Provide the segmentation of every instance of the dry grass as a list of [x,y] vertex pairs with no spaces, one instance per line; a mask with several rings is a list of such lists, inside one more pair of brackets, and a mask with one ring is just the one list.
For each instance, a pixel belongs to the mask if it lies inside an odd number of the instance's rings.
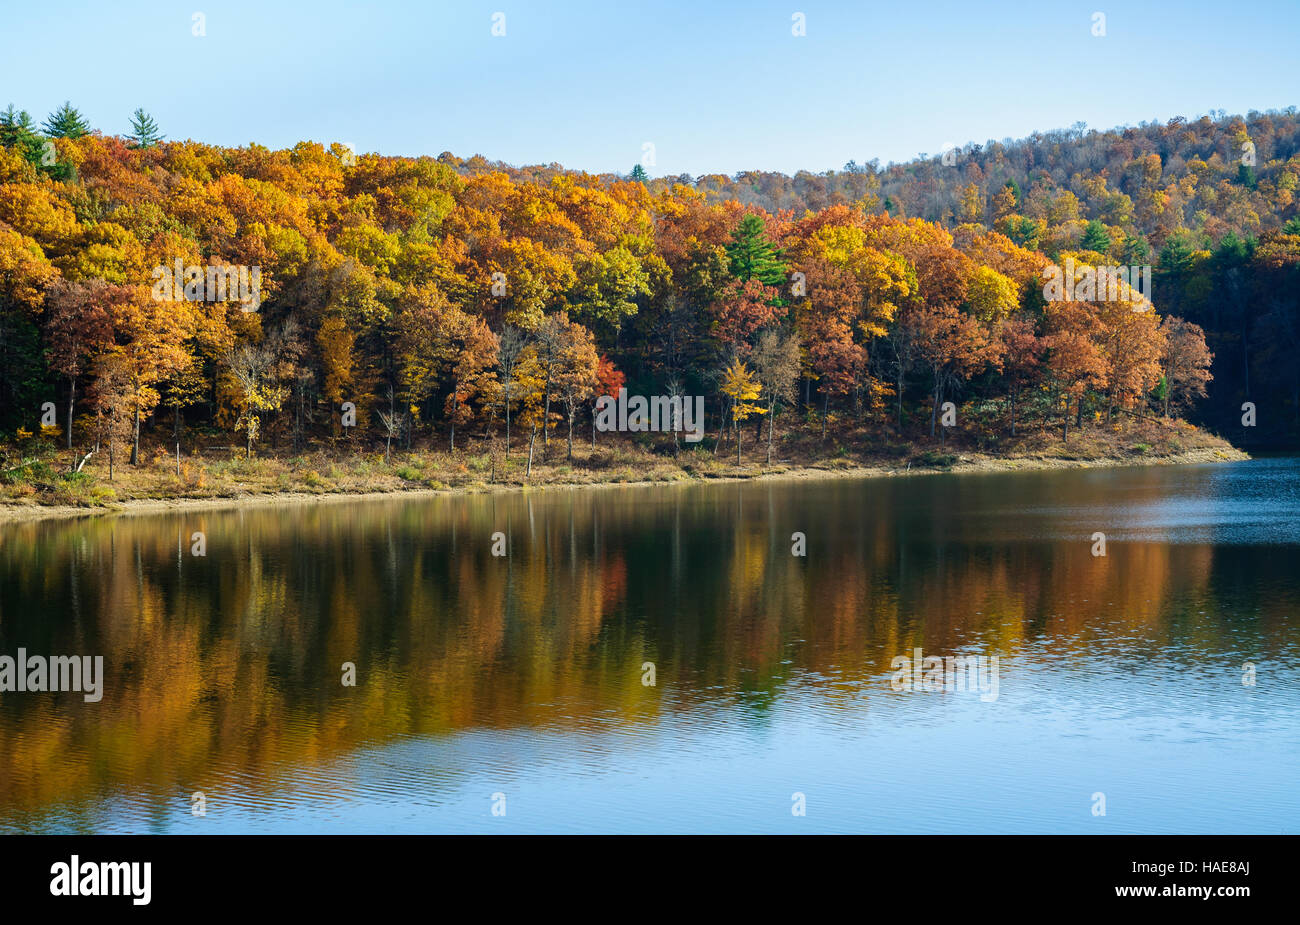
[[357,494],[416,490],[487,491],[501,488],[686,481],[861,472],[891,473],[1002,468],[1053,468],[1072,465],[1141,463],[1193,459],[1236,459],[1245,457],[1224,441],[1182,422],[1127,419],[1108,425],[1092,424],[1063,442],[1059,430],[1036,428],[1013,439],[905,440],[885,432],[840,426],[824,438],[815,426],[777,434],[771,464],[766,463],[767,446],[747,430],[742,462],[737,465],[734,440],[727,438],[715,451],[712,436],[696,446],[683,444],[675,455],[669,437],[602,435],[599,446],[576,445],[571,463],[563,440],[552,440],[548,453],[538,440],[529,474],[526,443],[514,446],[508,459],[482,441],[455,453],[430,449],[395,452],[386,464],[382,451],[352,451],[321,447],[299,454],[274,454],[265,449],[250,459],[236,448],[211,446],[182,457],[179,476],[174,455],[164,446],[143,447],[139,467],[117,461],[111,482],[104,453],[93,456],[80,473],[71,474],[75,454],[54,449],[48,442],[0,447],[5,461],[0,467],[0,502],[14,515],[24,508],[115,508],[129,502],[248,498],[258,496]]

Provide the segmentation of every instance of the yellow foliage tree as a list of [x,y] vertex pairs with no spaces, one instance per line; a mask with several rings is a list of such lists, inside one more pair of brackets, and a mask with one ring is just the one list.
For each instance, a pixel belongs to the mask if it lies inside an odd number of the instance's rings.
[[721,387],[722,392],[730,398],[733,424],[735,429],[737,445],[737,463],[741,465],[741,453],[742,433],[740,422],[755,414],[763,414],[767,411],[759,404],[753,403],[761,396],[761,385],[754,373],[737,357],[724,372]]

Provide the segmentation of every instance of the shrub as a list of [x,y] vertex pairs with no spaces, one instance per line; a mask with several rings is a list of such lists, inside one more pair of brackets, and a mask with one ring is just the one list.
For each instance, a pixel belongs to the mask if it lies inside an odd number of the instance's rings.
[[918,455],[917,462],[921,465],[942,468],[949,468],[957,462],[957,456],[954,454],[931,450],[927,450]]

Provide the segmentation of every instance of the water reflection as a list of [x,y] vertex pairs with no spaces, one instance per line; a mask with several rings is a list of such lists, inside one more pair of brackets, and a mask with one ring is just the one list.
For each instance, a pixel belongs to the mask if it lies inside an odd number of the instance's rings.
[[[732,484],[314,504],[5,526],[0,533],[0,653],[103,654],[106,674],[103,702],[86,705],[77,694],[0,694],[0,830],[224,831],[616,830],[1090,830],[1077,791],[1107,778],[1129,808],[1114,830],[1263,830],[1300,821],[1293,785],[1300,763],[1294,732],[1300,674],[1300,494],[1293,460],[1212,466],[830,482]],[[890,659],[915,649],[1001,655],[999,700],[891,693]],[[500,790],[513,801],[505,821],[487,814],[489,795]],[[791,791],[809,791],[809,818],[790,817]],[[1241,664],[1260,665],[1260,687],[1243,689]],[[207,794],[209,816],[190,815],[191,792]],[[1092,532],[1107,532],[1108,556],[1091,555]],[[791,555],[793,532],[807,534],[807,557]],[[505,533],[508,556],[492,556],[492,533]],[[1249,772],[1251,797],[1225,779]],[[206,556],[191,555],[193,532],[205,534]],[[356,665],[357,686],[342,685],[344,662]],[[654,662],[656,686],[643,686],[643,663]],[[1170,795],[1169,780],[1183,780],[1188,797]]]

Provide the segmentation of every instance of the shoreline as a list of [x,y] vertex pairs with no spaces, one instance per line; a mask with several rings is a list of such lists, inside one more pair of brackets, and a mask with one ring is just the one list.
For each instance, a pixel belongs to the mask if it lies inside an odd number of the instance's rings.
[[752,482],[909,477],[928,475],[1048,471],[1074,469],[1114,468],[1206,464],[1251,460],[1250,454],[1232,447],[1205,447],[1170,455],[1084,459],[1049,457],[990,457],[977,454],[957,454],[958,462],[950,466],[903,467],[880,465],[860,465],[833,467],[799,465],[779,466],[747,476],[729,475],[634,481],[558,482],[531,484],[485,484],[441,489],[422,487],[360,492],[320,492],[300,491],[249,493],[240,495],[190,498],[130,499],[99,507],[0,503],[0,525],[28,523],[46,520],[158,514],[195,510],[225,510],[259,506],[371,500],[404,497],[461,496],[515,492],[557,491],[583,489]]

